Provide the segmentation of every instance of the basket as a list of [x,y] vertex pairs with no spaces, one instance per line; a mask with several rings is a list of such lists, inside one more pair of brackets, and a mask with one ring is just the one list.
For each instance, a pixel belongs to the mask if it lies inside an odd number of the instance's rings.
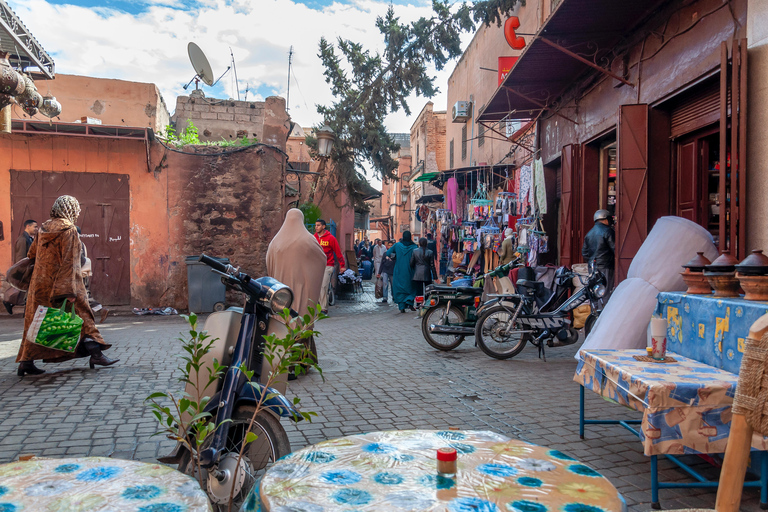
[[744,415],[747,423],[757,432],[761,434],[768,433],[768,332],[759,340],[748,337],[745,342],[745,349],[742,359],[738,383],[734,399],[733,413]]

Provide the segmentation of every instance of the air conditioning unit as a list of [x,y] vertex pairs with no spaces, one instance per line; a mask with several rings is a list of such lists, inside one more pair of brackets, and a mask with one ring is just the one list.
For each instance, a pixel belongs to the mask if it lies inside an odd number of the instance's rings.
[[452,123],[464,123],[472,117],[472,101],[457,101],[452,110]]

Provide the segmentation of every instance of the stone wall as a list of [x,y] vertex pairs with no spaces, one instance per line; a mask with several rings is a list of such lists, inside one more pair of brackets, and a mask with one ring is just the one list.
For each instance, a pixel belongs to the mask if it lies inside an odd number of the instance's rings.
[[285,113],[285,99],[280,97],[268,97],[264,102],[248,101],[240,101],[206,98],[194,95],[190,97],[182,96],[177,97],[176,110],[172,118],[176,124],[177,132],[181,132],[187,125],[189,119],[197,127],[200,140],[204,142],[225,140],[229,141],[246,137],[250,139],[256,138],[261,142],[276,145],[284,145],[287,137],[287,125],[286,134],[281,140],[275,139],[273,135],[264,129],[278,118],[283,118],[286,124],[288,119]]

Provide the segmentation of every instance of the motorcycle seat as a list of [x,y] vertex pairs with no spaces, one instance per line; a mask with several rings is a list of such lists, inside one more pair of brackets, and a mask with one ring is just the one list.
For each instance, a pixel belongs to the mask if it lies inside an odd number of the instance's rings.
[[544,283],[540,281],[533,281],[525,279],[518,279],[516,286],[519,288],[524,288],[532,291],[533,293],[544,288]]
[[482,294],[483,290],[482,288],[468,287],[464,286],[460,287],[453,287],[449,285],[431,285],[426,289],[427,293],[431,292],[440,293],[458,293],[467,294],[475,296],[478,296]]

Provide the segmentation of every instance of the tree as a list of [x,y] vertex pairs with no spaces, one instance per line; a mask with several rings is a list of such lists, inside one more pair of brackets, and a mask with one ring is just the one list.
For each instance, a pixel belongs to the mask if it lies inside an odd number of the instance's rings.
[[[393,155],[400,147],[385,129],[384,122],[389,114],[403,109],[409,116],[411,112],[406,100],[412,93],[429,98],[438,91],[427,69],[430,64],[441,70],[450,60],[462,55],[460,35],[474,29],[475,23],[500,24],[503,15],[510,12],[520,0],[489,0],[476,2],[471,7],[465,4],[452,7],[447,0],[432,0],[433,15],[429,18],[423,17],[409,24],[402,23],[391,4],[385,16],[376,18],[376,26],[384,39],[384,51],[380,54],[366,49],[360,44],[340,37],[335,45],[324,38],[320,40],[319,55],[325,68],[324,75],[336,100],[329,106],[318,106],[318,110],[336,134],[329,170],[341,182],[346,183],[352,198],[365,181],[362,161],[369,161],[376,174],[383,178],[395,178],[393,172],[399,164]],[[309,148],[316,151],[316,140],[308,136],[307,141]]]

